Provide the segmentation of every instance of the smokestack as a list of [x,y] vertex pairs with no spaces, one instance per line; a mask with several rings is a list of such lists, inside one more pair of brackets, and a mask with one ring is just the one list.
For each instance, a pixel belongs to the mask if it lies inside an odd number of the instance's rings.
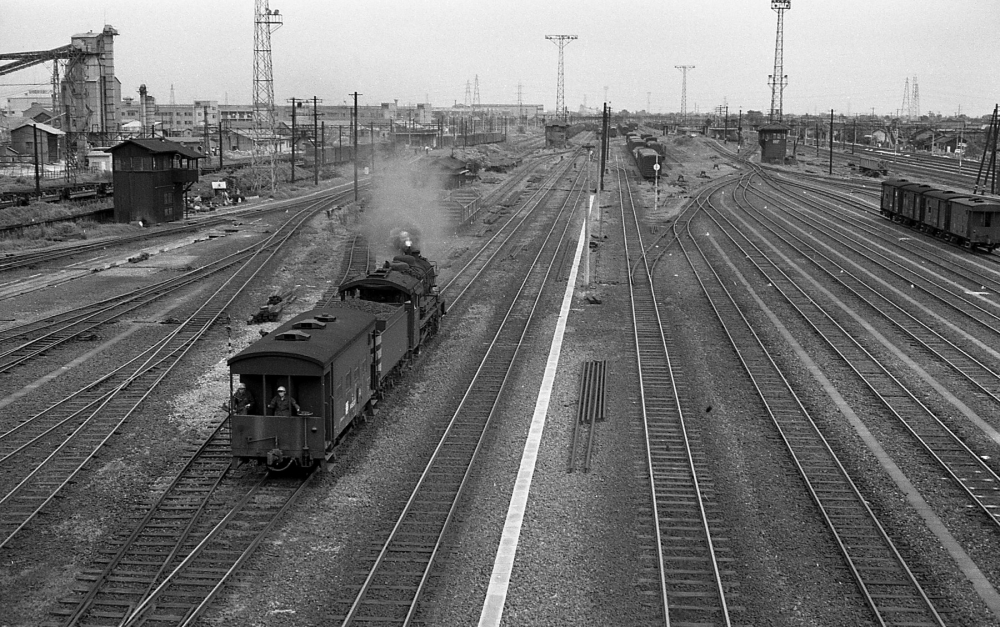
[[145,84],[141,84],[139,89],[140,99],[140,122],[141,126],[140,131],[140,137],[146,137],[146,99],[147,90]]
[[419,230],[412,227],[408,229],[393,229],[391,234],[393,249],[404,254],[408,254],[413,250],[419,250],[420,234]]

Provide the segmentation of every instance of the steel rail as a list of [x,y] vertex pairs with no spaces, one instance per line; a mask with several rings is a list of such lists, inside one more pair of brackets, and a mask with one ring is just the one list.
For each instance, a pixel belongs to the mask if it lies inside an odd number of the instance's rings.
[[[87,435],[82,424],[73,434],[81,436],[67,439],[40,463],[12,490],[0,500],[0,505],[12,499],[18,493],[20,508],[15,519],[0,518],[1,548],[6,545],[79,473],[163,379],[214,323],[218,317],[262,270],[305,221],[311,218],[319,209],[313,208],[302,211],[286,224],[295,224],[283,232],[275,232],[270,251],[265,247],[242,267],[250,274],[239,282],[239,270],[183,324],[170,335],[178,344],[174,347],[165,344],[166,355],[175,357],[166,366],[152,367],[154,356],[150,356],[139,370],[153,378],[137,391],[126,391],[139,375],[119,385],[111,395],[86,420],[85,425],[92,422],[98,433],[93,436]],[[50,469],[57,477],[47,477],[44,483],[47,487],[41,491],[23,489],[30,479]],[[79,440],[85,449],[69,455],[69,446]],[[121,412],[118,416],[105,416],[97,420],[105,407],[113,414],[116,408]],[[249,264],[260,255],[263,260],[254,267]],[[118,408],[113,405],[114,400],[125,406]],[[88,442],[87,437],[98,440]]]
[[[642,228],[628,179],[619,168],[619,198],[626,258],[630,263],[629,286],[633,333],[638,371],[647,474],[649,481],[659,582],[657,593],[663,608],[664,625],[706,623],[732,625],[715,545],[684,414],[681,386],[687,385],[671,357],[671,339],[664,331],[650,264],[643,245]],[[629,242],[637,244],[635,252]]]
[[[0,373],[7,372],[31,359],[124,315],[240,262],[253,255],[262,248],[268,246],[273,236],[204,266],[164,281],[51,316],[0,332],[0,341],[9,341],[21,337],[32,337],[28,341],[0,352]],[[321,206],[330,199],[310,202],[305,209]]]
[[[500,400],[525,340],[540,299],[548,282],[572,221],[572,215],[562,218],[570,201],[561,205],[530,266],[466,391],[395,524],[341,623],[344,627],[373,618],[382,622],[409,625],[413,619],[436,559],[496,412]],[[377,590],[382,594],[403,598],[398,605],[382,603],[368,596]],[[389,559],[390,554],[397,555],[415,570],[400,572],[401,564]],[[549,261],[543,265],[542,255],[546,253]],[[406,542],[405,537],[424,539]]]
[[[854,272],[833,258],[833,253],[827,254],[766,214],[751,208],[757,221],[804,257],[811,258],[818,270],[882,316],[884,320],[933,356],[938,358],[961,377],[995,402],[1000,404],[1000,373],[982,359],[976,357],[901,305],[890,298],[894,290],[891,286],[868,284],[860,271],[870,273],[870,267],[877,267],[913,286],[921,281],[904,275],[879,260],[886,258],[878,251],[856,246],[854,240],[834,238],[843,248],[862,257],[866,263],[864,267],[854,263],[859,272]],[[981,325],[981,331],[991,333],[1000,326],[1000,315],[992,314],[981,307],[970,306],[967,298],[956,296],[961,305],[957,305],[923,285],[920,290],[955,313],[947,319],[950,324],[960,318],[966,318]],[[973,307],[988,317],[985,321],[972,315]],[[745,194],[747,186],[743,186],[745,207],[749,209],[753,206]],[[1000,358],[996,351],[988,350],[990,359]],[[946,287],[934,286],[946,294],[950,293]],[[962,324],[961,333],[969,337],[966,327]],[[865,296],[859,290],[866,290],[871,295]],[[850,286],[847,281],[853,281],[858,287]],[[931,279],[922,278],[933,285]],[[812,225],[803,219],[807,227]]]
[[[0,464],[54,430],[66,424],[105,400],[110,392],[100,393],[99,387],[109,387],[113,390],[122,385],[129,385],[134,378],[143,374],[150,367],[136,367],[136,363],[148,359],[159,351],[176,336],[183,326],[179,325],[175,331],[165,336],[141,353],[115,369],[17,425],[0,436]],[[245,262],[281,238],[286,231],[284,226],[273,234],[265,241],[241,251],[239,259]],[[302,211],[317,211],[323,204],[311,204]],[[80,398],[89,396],[94,398],[88,403],[79,407]],[[298,228],[294,219],[286,223],[294,229]],[[68,414],[57,414],[58,411],[68,411]],[[169,360],[170,354],[161,358]],[[23,433],[31,427],[31,432]],[[239,268],[232,276],[239,273]],[[158,361],[154,367],[160,366]]]
[[[994,528],[1000,528],[1000,495],[995,488],[1000,482],[1000,475],[938,416],[880,360],[791,278],[782,266],[774,261],[759,247],[750,241],[745,229],[733,223],[729,229],[716,219],[717,224],[757,269],[800,315],[802,320],[841,358],[843,362],[873,394],[896,420],[952,480],[954,485],[969,498],[969,502],[986,515]],[[737,243],[731,233],[738,233],[748,241],[750,251]],[[839,343],[832,338],[834,334],[844,339]]]
[[[694,234],[688,221],[684,240],[698,253],[691,253],[681,242],[681,248],[722,328],[791,456],[797,470],[833,537],[862,594],[881,625],[944,625],[943,620],[869,505],[789,382],[745,313],[745,308],[736,301],[723,278]],[[699,201],[701,209],[712,207],[709,195]],[[731,260],[719,249],[718,254],[723,257],[721,264],[728,264],[735,270]]]

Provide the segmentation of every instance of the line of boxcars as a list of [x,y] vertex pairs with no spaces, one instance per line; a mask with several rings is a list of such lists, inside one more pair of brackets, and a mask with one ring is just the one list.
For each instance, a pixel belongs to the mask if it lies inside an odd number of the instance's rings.
[[0,193],[0,209],[15,206],[26,206],[33,202],[44,202],[77,201],[107,198],[113,197],[113,184],[109,182],[102,182],[98,183],[84,183],[55,187],[43,187],[40,193],[33,189],[13,190]]
[[[409,247],[376,270],[339,286],[340,302],[300,314],[229,359],[231,389],[236,381],[245,384],[254,401],[246,413],[230,413],[232,465],[255,460],[273,469],[309,467],[330,461],[337,440],[358,417],[374,415],[377,400],[438,328],[446,306],[436,287],[437,268],[417,251]],[[276,415],[267,407],[281,386],[301,409],[290,415]]]
[[886,218],[968,248],[990,252],[1000,246],[1000,198],[959,193],[901,179],[887,179],[882,183],[881,206],[880,213]]
[[626,135],[626,147],[632,155],[641,176],[647,179],[653,179],[657,175],[654,166],[659,163],[662,169],[665,156],[666,147],[662,140],[651,134],[641,134],[637,132],[631,132]]

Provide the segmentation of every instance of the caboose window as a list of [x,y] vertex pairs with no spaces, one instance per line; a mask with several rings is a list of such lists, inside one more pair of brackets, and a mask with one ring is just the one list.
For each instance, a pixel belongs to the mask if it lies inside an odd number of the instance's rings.
[[992,219],[992,214],[991,212],[987,212],[983,214],[983,226],[989,228],[987,227],[991,227]]

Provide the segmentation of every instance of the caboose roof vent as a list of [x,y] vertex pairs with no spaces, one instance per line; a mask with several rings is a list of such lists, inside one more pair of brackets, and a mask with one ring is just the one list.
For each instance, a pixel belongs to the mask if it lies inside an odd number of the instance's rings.
[[325,323],[337,321],[337,317],[330,313],[325,312],[321,312],[314,316],[314,320]]
[[322,329],[326,327],[326,322],[322,321],[317,318],[312,318],[308,319],[304,319],[293,324],[293,328],[298,329]]
[[302,331],[293,330],[291,331],[287,331],[274,335],[275,339],[279,341],[306,341],[310,339],[311,335]]

